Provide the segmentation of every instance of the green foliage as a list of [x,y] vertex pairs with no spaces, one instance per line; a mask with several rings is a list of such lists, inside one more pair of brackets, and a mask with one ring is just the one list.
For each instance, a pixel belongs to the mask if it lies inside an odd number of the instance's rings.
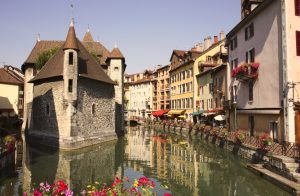
[[98,57],[97,58],[97,53],[93,51],[89,51],[89,54],[99,63],[100,63]]
[[38,70],[40,70],[45,64],[58,50],[58,48],[52,48],[39,54],[39,56],[38,56],[36,61],[35,68]]

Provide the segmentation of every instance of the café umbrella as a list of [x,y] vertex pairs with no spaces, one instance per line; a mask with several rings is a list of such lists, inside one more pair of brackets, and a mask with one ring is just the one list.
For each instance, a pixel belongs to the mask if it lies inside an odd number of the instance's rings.
[[213,118],[217,121],[224,121],[226,119],[225,115],[218,115]]

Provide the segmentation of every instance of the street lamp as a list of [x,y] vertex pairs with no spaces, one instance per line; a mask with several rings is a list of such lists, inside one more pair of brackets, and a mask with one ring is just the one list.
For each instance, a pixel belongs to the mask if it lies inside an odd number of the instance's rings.
[[232,86],[234,87],[233,90],[234,90],[233,95],[234,95],[233,98],[234,115],[234,131],[236,131],[237,127],[237,110],[236,112],[237,104],[237,94],[236,96],[237,89],[237,85]]

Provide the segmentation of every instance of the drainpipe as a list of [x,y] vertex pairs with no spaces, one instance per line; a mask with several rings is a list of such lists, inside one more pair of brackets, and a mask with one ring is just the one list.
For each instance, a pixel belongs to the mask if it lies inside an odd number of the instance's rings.
[[287,49],[286,42],[287,44],[286,25],[286,11],[285,0],[281,0],[281,9],[282,37],[282,80],[283,100],[283,104],[284,124],[284,130],[282,133],[282,137],[284,141],[287,141],[288,139],[289,122],[288,121],[288,99],[287,72]]

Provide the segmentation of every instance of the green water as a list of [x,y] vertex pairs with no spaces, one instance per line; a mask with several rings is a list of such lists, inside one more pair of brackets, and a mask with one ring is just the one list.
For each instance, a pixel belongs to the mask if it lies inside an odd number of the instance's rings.
[[69,152],[69,151],[46,150],[39,146],[33,146],[26,144],[23,150],[23,160],[14,168],[2,171],[0,175],[0,195],[20,195],[25,191],[29,192],[32,188],[37,186],[41,181],[46,181],[52,182],[56,179],[65,179],[75,193],[79,193],[83,187],[96,181],[105,182],[110,183],[116,175],[125,177],[126,175],[131,180],[144,176],[154,180],[156,186],[155,191],[160,195],[166,192],[172,193],[172,195],[205,195],[221,196],[242,195],[240,196],[267,195],[288,195],[288,193],[249,171],[245,167],[246,162],[238,157],[233,155],[229,152],[206,142],[200,139],[185,138],[178,135],[161,132],[156,132],[139,127],[128,128],[128,134],[123,138],[113,142],[109,142],[104,144]]

